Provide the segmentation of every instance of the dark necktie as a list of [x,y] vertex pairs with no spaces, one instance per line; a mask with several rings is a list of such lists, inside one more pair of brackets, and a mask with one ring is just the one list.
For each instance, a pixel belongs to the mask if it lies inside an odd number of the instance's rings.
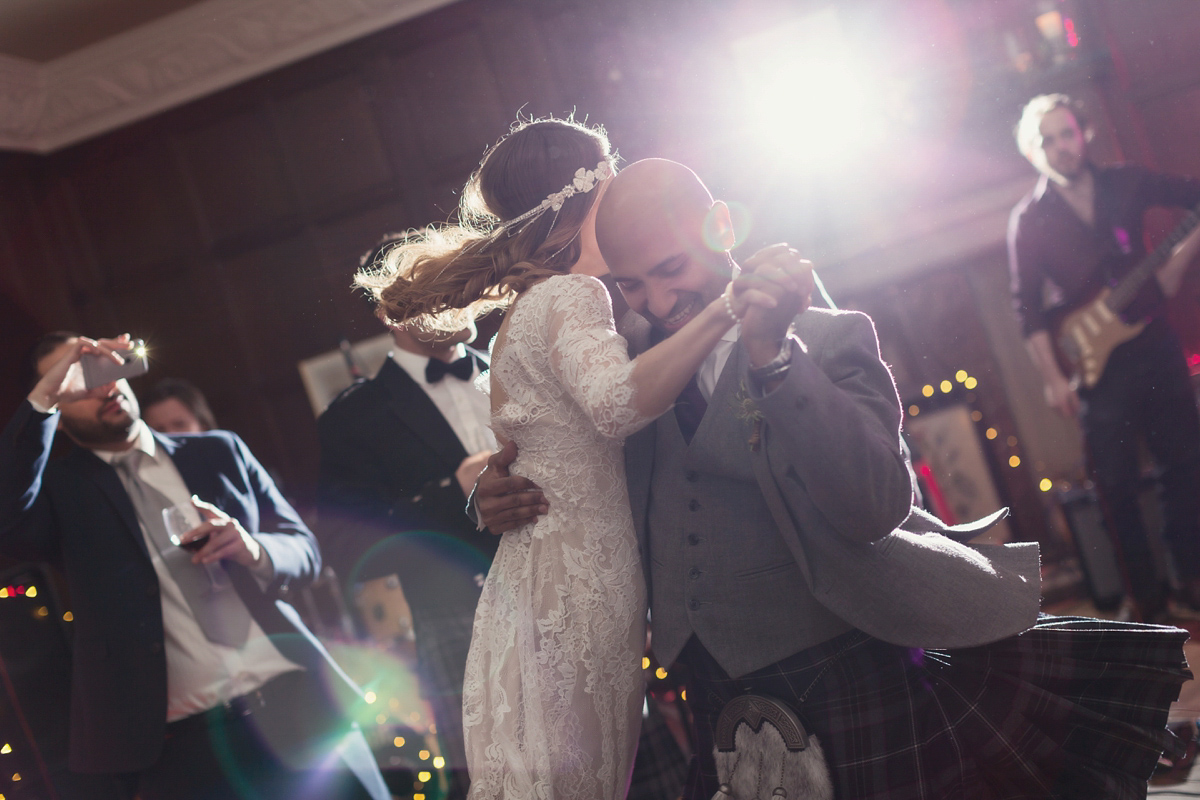
[[708,405],[698,385],[697,376],[693,375],[691,379],[677,399],[674,410],[678,424],[685,440],[689,445],[701,422]]
[[141,478],[138,470],[143,453],[135,449],[113,463],[128,493],[139,519],[181,591],[199,626],[210,641],[233,647],[241,647],[247,641],[251,618],[245,605],[224,575],[220,575],[223,580],[215,581],[211,573],[220,573],[224,569],[218,564],[203,566],[191,563],[191,554],[171,542],[162,514],[173,505],[168,498]]
[[425,375],[428,383],[439,383],[448,373],[461,380],[465,381],[470,379],[474,371],[474,357],[469,355],[455,361],[447,363],[438,359],[430,359],[426,366]]

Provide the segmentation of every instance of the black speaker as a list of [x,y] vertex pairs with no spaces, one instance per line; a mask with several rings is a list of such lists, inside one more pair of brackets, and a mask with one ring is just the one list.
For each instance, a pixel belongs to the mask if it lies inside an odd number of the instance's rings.
[[1056,498],[1066,518],[1079,558],[1088,592],[1097,610],[1112,611],[1119,607],[1124,595],[1123,576],[1115,547],[1105,524],[1103,513],[1094,490],[1081,488],[1058,492]]

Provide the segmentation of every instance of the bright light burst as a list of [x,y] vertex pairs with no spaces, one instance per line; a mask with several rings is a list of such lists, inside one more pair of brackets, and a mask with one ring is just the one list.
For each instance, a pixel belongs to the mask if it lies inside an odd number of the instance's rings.
[[749,127],[762,135],[778,158],[804,162],[813,165],[842,160],[879,137],[881,106],[863,69],[863,59],[854,53],[843,34],[836,7],[829,6],[819,11],[775,26],[763,32],[737,39],[732,44],[734,57],[743,80]]

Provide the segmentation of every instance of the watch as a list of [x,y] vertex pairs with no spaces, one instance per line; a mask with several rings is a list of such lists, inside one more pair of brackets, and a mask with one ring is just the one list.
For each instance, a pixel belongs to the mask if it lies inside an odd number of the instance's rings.
[[748,374],[752,380],[761,385],[771,381],[785,377],[791,365],[793,353],[792,345],[789,339],[785,337],[782,342],[780,352],[772,359],[761,367],[751,367]]

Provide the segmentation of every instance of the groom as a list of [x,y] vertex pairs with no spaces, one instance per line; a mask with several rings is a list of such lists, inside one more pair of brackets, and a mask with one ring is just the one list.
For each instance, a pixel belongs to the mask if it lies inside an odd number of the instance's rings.
[[[915,729],[886,687],[898,687],[893,647],[964,648],[1011,636],[1035,624],[1040,587],[1036,544],[981,552],[922,531],[957,533],[911,507],[912,488],[899,437],[901,411],[890,373],[881,360],[872,321],[862,313],[806,309],[812,266],[781,245],[755,256],[737,282],[778,298],[775,309],[753,307],[706,361],[674,409],[625,443],[631,507],[650,588],[653,647],[660,664],[680,663],[688,672],[689,700],[696,718],[695,762],[685,797],[710,798],[717,787],[712,756],[712,724],[731,695],[749,691],[779,695],[799,709],[806,701],[840,709],[838,718],[808,719],[834,758],[884,763],[915,745],[891,733],[865,736],[871,725],[861,698],[869,685],[875,717]],[[597,239],[613,279],[632,309],[621,330],[635,351],[677,331],[722,291],[734,272],[730,215],[686,166],[657,159],[634,163],[611,181],[597,216]],[[480,519],[496,534],[520,525],[547,509],[547,501],[529,481],[507,475],[512,447],[494,456],[475,490]],[[848,678],[852,658],[860,674]]]

